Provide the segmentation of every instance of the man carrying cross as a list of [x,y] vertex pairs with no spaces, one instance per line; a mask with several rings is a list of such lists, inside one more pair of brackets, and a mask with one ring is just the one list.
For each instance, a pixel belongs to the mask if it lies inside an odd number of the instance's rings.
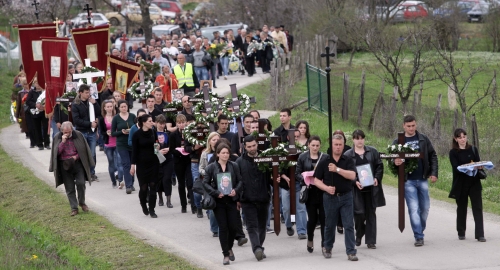
[[[424,246],[424,231],[426,227],[426,221],[428,216],[430,205],[430,201],[428,189],[428,178],[433,183],[438,180],[438,158],[433,146],[428,137],[416,130],[417,126],[416,119],[413,115],[406,115],[403,120],[403,127],[405,134],[405,143],[414,149],[423,154],[423,158],[418,159],[418,167],[413,172],[406,174],[405,189],[405,199],[407,204],[411,225],[415,239],[415,247]],[[403,164],[404,160],[395,158],[394,163],[397,167]],[[398,144],[397,138],[392,144]]]

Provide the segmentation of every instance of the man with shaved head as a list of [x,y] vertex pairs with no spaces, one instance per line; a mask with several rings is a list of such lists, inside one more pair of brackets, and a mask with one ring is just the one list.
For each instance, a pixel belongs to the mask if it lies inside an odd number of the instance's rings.
[[184,89],[184,95],[194,96],[194,94],[199,92],[199,81],[197,77],[192,64],[186,62],[186,58],[184,54],[180,53],[177,58],[178,64],[174,67],[173,72],[177,79],[178,83],[179,89]]

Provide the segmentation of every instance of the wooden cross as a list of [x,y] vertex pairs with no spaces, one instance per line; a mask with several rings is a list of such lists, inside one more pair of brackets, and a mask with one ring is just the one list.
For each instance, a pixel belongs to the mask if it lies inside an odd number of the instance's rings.
[[[276,155],[274,156],[258,157],[254,158],[254,163],[271,163],[272,167],[273,194],[273,199],[274,227],[275,235],[279,235],[281,228],[281,222],[279,221],[280,213],[280,207],[279,184],[276,180],[278,176],[279,163],[287,160],[287,156],[280,156]],[[278,146],[278,136],[271,136],[271,144],[274,149]]]
[[56,36],[59,36],[59,25],[62,24],[63,24],[63,22],[57,19],[59,18],[56,17],[55,21],[52,22],[55,23],[56,27]]
[[37,21],[38,25],[40,23],[39,20],[39,16],[38,5],[40,5],[40,3],[35,0],[34,0],[32,4],[30,5],[35,6],[35,14]]
[[259,122],[259,126],[258,137],[256,138],[258,145],[258,150],[262,151],[267,149],[269,146],[269,141],[270,141],[267,135],[266,134],[265,126],[267,123],[268,122],[264,119],[259,119],[258,122]]
[[91,24],[91,12],[92,8],[90,7],[88,3],[86,4],[85,5],[85,6],[83,10],[87,12],[87,19],[89,24]]
[[[405,208],[404,204],[405,190],[405,180],[406,176],[405,169],[405,163],[402,163],[398,168],[398,227],[402,233],[405,228]],[[394,153],[390,154],[380,153],[380,159],[393,159],[398,158],[403,159],[422,158],[422,153],[410,153],[400,152],[398,153]],[[405,145],[405,136],[404,132],[398,132],[398,144]]]
[[[197,124],[196,127],[190,130],[187,131],[192,134],[197,140],[206,141],[206,139],[208,135],[211,131],[203,125],[199,124]],[[201,149],[195,150],[198,151],[203,151],[203,148],[199,148]]]
[[[106,76],[105,75],[104,71],[101,71],[97,72],[88,72],[80,74],[73,74],[73,78],[76,79],[81,79],[79,83],[80,84],[84,83],[88,85],[92,84],[93,80],[93,78],[102,77]],[[89,58],[85,59],[85,66],[91,66],[91,62]],[[85,82],[83,82],[83,79],[85,79]]]
[[[208,86],[209,85],[204,85],[202,89],[203,94],[204,98],[204,104],[205,112],[208,114],[210,114],[214,108],[212,108],[212,102],[210,96],[210,90]],[[215,130],[215,126],[212,120],[209,124],[210,132],[214,132]]]
[[[290,197],[290,210],[291,222],[295,222],[296,206],[296,190],[295,177],[296,165],[288,167],[290,168],[290,193],[289,191]],[[295,129],[288,129],[288,143],[289,141],[288,150],[289,154],[286,160],[290,161],[297,162],[300,151],[296,148],[295,141]]]
[[[326,66],[325,70],[327,74],[326,79],[327,77],[327,92],[328,108],[331,108],[331,91],[330,74],[331,70],[330,65],[330,57],[335,57],[335,53],[330,53],[330,48],[327,46],[325,49],[325,53],[323,53],[319,56],[327,58],[326,59]],[[332,109],[328,110],[328,123],[329,143],[330,149],[333,149],[332,144],[332,137],[333,133],[332,128]]]
[[121,48],[121,58],[125,60],[127,59],[127,56],[126,41],[130,40],[126,37],[126,33],[125,35],[124,33],[120,39],[122,41]]

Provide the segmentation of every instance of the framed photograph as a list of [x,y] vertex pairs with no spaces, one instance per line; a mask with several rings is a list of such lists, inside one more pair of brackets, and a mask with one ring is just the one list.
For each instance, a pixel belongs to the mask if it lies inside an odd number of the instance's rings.
[[116,72],[115,81],[114,86],[115,84],[115,90],[125,95],[127,91],[128,73],[125,72],[117,69]]
[[224,195],[229,195],[231,192],[233,188],[232,186],[231,175],[230,173],[220,173],[218,174],[217,175],[217,182],[218,190]]
[[212,84],[213,86],[212,80],[200,80],[199,85],[200,83],[200,92],[202,88],[206,85],[207,85],[211,92],[212,88],[213,90]]
[[166,133],[164,132],[157,132],[158,141],[160,144],[164,144],[168,142],[168,138]]
[[172,103],[173,101],[177,101],[181,102],[182,98],[184,95],[184,89],[173,89],[171,92],[172,98]]
[[77,91],[78,83],[79,82],[67,82],[65,83],[66,85],[66,92],[75,92]]
[[32,43],[32,48],[33,60],[36,61],[41,61],[43,60],[42,51],[42,41],[40,40],[33,40]]
[[96,44],[92,44],[90,45],[86,45],[86,48],[87,58],[90,59],[91,62],[95,62],[98,61],[97,46]]
[[365,165],[356,166],[359,182],[361,183],[362,187],[371,186],[375,185],[374,184],[374,179],[373,174],[371,169],[370,164],[363,164]]
[[51,56],[51,67],[50,65],[51,71],[51,77],[60,77],[60,73],[61,67],[60,69],[61,63],[61,58],[56,56]]
[[90,87],[90,97],[97,100],[99,98],[98,93],[98,89],[96,84],[94,83],[93,83],[89,85]]

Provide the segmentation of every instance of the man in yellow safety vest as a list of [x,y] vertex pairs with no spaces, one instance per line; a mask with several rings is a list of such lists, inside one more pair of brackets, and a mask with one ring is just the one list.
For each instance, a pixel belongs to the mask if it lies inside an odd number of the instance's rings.
[[194,96],[194,94],[199,92],[199,82],[195,72],[194,73],[194,68],[191,63],[186,63],[184,54],[179,54],[177,57],[178,64],[174,67],[173,71],[178,81],[179,89],[184,89],[184,95]]

